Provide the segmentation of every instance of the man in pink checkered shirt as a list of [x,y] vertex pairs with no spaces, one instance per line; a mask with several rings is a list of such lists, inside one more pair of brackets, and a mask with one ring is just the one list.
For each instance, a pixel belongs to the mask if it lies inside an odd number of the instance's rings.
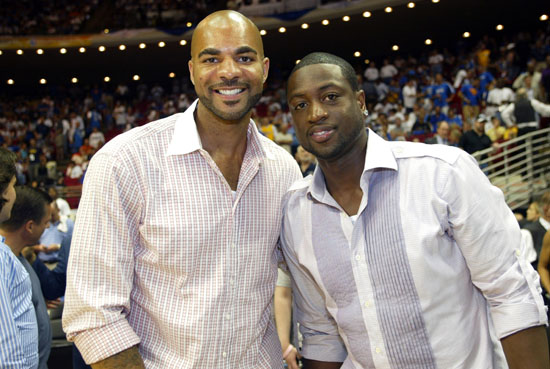
[[297,164],[286,151],[259,134],[250,117],[252,108],[260,98],[269,67],[258,30],[251,21],[237,12],[224,11],[211,14],[199,24],[193,34],[189,72],[199,98],[185,111],[117,136],[95,155],[89,164],[71,247],[63,324],[69,339],[75,342],[86,361],[94,368],[259,368],[282,368],[282,354],[271,314],[273,292],[277,275],[277,245],[281,221],[281,200],[288,187],[301,176]]

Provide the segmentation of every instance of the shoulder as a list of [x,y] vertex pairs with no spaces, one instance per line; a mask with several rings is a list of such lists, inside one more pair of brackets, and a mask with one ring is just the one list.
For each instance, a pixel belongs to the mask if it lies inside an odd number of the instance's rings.
[[408,142],[389,142],[391,151],[398,162],[413,159],[435,159],[450,164],[454,164],[460,156],[466,153],[462,150],[455,147],[444,145],[420,143]]
[[268,158],[273,160],[280,165],[295,167],[297,168],[297,164],[296,161],[289,152],[271,140],[260,134],[257,134],[258,141],[262,148],[265,152]]

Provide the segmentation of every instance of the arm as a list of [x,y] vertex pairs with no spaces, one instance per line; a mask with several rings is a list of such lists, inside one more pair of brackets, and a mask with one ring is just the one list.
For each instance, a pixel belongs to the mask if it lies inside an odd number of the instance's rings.
[[[517,347],[510,348],[511,344],[515,344],[519,337],[530,340],[539,335],[537,327],[546,324],[547,319],[538,281],[538,275],[521,255],[521,236],[517,222],[504,200],[502,192],[491,184],[471,157],[460,153],[448,176],[448,181],[443,192],[443,197],[448,203],[449,221],[453,236],[464,257],[470,272],[472,282],[483,294],[489,307],[497,336],[506,343],[506,355],[510,361],[511,369],[518,358]],[[520,354],[532,357],[533,362],[548,364],[548,351],[544,357],[539,345],[530,345]],[[523,368],[549,368],[546,366],[528,366]],[[545,339],[542,344],[546,345]]]
[[507,127],[510,127],[515,125],[513,114],[514,110],[514,103],[507,105],[501,113],[501,117]]
[[535,368],[546,369],[550,368],[549,359],[548,361],[549,353],[548,344],[545,329],[542,325],[537,327],[529,328],[518,332],[502,339],[501,341],[505,354],[510,369]]
[[530,99],[532,106],[537,113],[544,117],[546,117],[550,116],[550,104],[545,104],[535,99]]
[[[291,317],[292,313],[292,291],[290,287],[276,286],[274,297],[274,314],[277,331],[283,352],[283,356],[286,353],[290,345],[290,338],[292,321]],[[284,357],[290,369],[298,369],[297,358],[297,352],[296,348],[292,348],[292,350]]]
[[544,288],[547,292],[550,292],[550,273],[549,269],[550,263],[550,231],[547,231],[543,239],[543,243],[538,263],[538,272],[540,276],[541,283]]
[[91,364],[92,369],[138,369],[145,368],[143,361],[139,353],[137,346],[134,346],[99,362]]

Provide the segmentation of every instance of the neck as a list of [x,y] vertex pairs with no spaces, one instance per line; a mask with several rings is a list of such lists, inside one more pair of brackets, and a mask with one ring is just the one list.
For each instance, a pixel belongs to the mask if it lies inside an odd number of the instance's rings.
[[336,197],[338,193],[342,193],[354,189],[360,188],[360,179],[364,169],[367,144],[367,137],[366,132],[360,135],[350,150],[345,155],[333,160],[326,160],[318,158],[319,165],[323,172],[325,179],[327,188],[333,197]]
[[213,156],[218,154],[234,156],[236,155],[242,159],[246,150],[246,140],[248,127],[250,120],[251,113],[249,113],[239,120],[233,121],[224,120],[215,115],[199,102],[195,114],[195,118],[199,135],[204,149]]
[[2,229],[1,231],[0,229],[0,235],[2,235],[5,239],[5,244],[9,246],[13,253],[17,256],[20,254],[23,249],[23,248],[27,246],[25,241],[23,239],[18,233],[14,232],[8,232]]

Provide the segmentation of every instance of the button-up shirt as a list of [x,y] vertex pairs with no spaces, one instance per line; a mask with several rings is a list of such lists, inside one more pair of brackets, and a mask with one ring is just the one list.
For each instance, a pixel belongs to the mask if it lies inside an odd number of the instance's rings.
[[38,330],[35,312],[31,299],[32,293],[31,283],[28,273],[9,247],[4,242],[4,238],[0,236],[0,355],[0,368],[33,369],[38,367]]
[[271,316],[272,300],[277,273],[278,254],[276,250],[282,219],[281,199],[290,185],[301,176],[296,162],[286,151],[259,134],[253,122],[249,124],[246,149],[235,194],[210,156],[202,147],[194,118],[195,102],[187,111],[132,130],[113,139],[92,158],[87,173],[71,246],[63,324],[69,338],[75,341],[87,363],[96,362],[137,344],[147,368],[244,368],[281,368],[282,362],[281,349]]
[[313,176],[304,179],[292,186],[285,198],[283,227],[281,239],[285,258],[292,274],[296,307],[295,313],[304,339],[303,356],[312,360],[344,362],[343,368],[506,368],[499,339],[524,329],[546,323],[546,314],[540,293],[538,275],[521,256],[519,227],[500,190],[491,185],[472,157],[458,148],[401,142],[386,142],[370,130],[365,165],[360,184],[363,194],[356,220],[347,215],[327,190],[322,171],[318,168]]

